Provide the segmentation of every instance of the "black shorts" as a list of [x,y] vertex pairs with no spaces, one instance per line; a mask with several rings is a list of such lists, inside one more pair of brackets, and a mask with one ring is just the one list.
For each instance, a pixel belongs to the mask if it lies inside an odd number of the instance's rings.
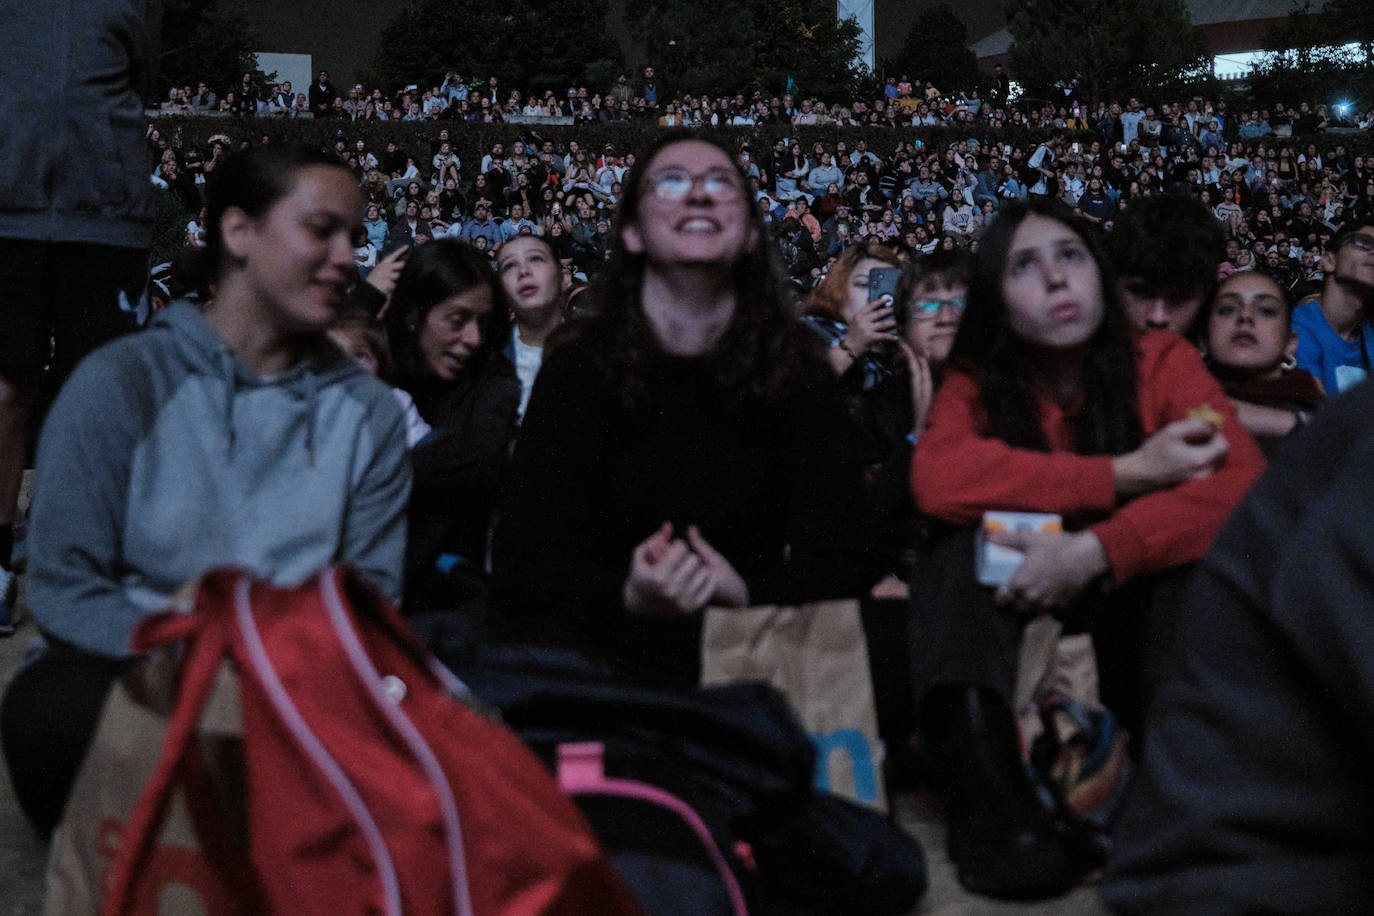
[[0,377],[21,382],[37,380],[46,366],[59,384],[87,353],[133,327],[133,315],[120,305],[121,292],[129,308],[136,307],[148,284],[148,250],[89,243],[32,241],[0,238]]

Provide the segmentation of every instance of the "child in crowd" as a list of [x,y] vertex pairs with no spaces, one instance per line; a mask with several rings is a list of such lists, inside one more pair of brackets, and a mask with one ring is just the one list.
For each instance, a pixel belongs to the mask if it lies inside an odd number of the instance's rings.
[[856,443],[871,442],[883,460],[868,466],[869,511],[880,568],[886,575],[875,584],[861,606],[873,680],[880,738],[890,747],[889,784],[900,787],[908,777],[906,752],[916,727],[910,672],[909,582],[926,539],[925,527],[912,499],[909,483],[912,449],[924,427],[964,310],[972,262],[967,251],[933,252],[908,265],[909,288],[897,333],[902,369],[864,397]]
[[511,308],[513,327],[505,355],[515,370],[521,389],[518,415],[522,420],[550,336],[564,321],[567,302],[563,276],[559,262],[550,245],[545,239],[531,235],[517,235],[505,242],[497,254],[497,270]]
[[391,386],[391,390],[406,416],[406,443],[408,448],[413,448],[431,432],[432,428],[420,415],[410,395],[393,384],[396,377],[394,361],[381,322],[361,309],[354,309],[343,316],[330,327],[327,335],[343,352],[355,360],[369,374]]

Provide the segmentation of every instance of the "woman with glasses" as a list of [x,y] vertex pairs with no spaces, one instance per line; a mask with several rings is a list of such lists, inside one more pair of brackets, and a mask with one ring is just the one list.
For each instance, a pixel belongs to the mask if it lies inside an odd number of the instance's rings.
[[858,594],[866,587],[861,471],[848,453],[841,395],[816,338],[794,319],[742,175],[731,153],[711,142],[670,133],[627,178],[610,260],[596,291],[600,312],[547,352],[525,416],[493,550],[500,630],[507,637],[582,650],[634,683],[686,689],[698,683],[702,608],[787,603]]

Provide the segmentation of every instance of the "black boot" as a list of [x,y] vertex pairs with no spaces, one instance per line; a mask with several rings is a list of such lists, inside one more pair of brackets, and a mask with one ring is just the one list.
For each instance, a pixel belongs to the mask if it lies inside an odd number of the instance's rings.
[[933,690],[924,703],[925,723],[949,771],[948,852],[957,869],[958,880],[970,892],[1001,899],[1030,900],[1060,896],[1072,888],[1082,872],[1059,837],[1052,820],[1035,793],[1020,755],[1016,726],[1007,702],[990,690],[969,685],[954,685]]

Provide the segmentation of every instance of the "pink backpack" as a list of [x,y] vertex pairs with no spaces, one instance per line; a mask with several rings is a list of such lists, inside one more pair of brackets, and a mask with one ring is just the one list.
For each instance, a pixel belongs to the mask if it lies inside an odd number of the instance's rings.
[[[184,655],[180,689],[156,768],[123,832],[101,912],[106,916],[151,912],[174,877],[161,873],[157,834],[175,788],[185,794],[215,893],[201,902],[209,916],[289,913],[297,916],[448,914],[487,916],[640,914],[574,804],[512,732],[469,707],[466,688],[429,656],[394,609],[354,573],[340,567],[292,589],[274,587],[232,570],[206,575],[191,614],[164,613],[143,621],[134,640],[139,652],[180,641]],[[228,841],[229,831],[204,813],[221,808],[196,752],[196,723],[220,667],[227,661],[238,675],[242,714],[242,803],[247,844]]]

